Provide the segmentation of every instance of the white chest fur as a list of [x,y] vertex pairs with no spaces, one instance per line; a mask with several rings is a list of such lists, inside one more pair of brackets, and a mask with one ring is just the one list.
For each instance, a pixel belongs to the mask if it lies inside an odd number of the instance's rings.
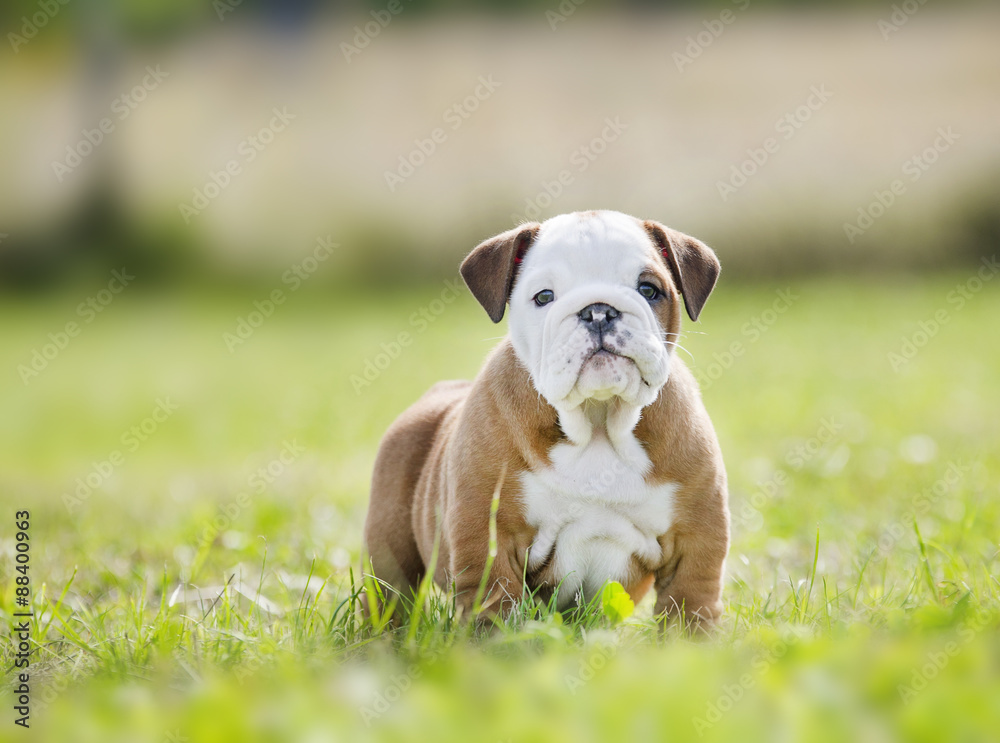
[[550,452],[551,466],[539,471],[523,473],[521,483],[527,522],[538,531],[528,555],[529,573],[549,561],[555,581],[561,580],[559,606],[569,604],[580,590],[587,599],[596,594],[607,580],[625,580],[632,555],[654,565],[662,556],[657,537],[667,531],[672,523],[675,482],[651,486],[644,480],[641,468],[625,463],[604,436],[595,436],[584,447],[567,443],[557,444]]

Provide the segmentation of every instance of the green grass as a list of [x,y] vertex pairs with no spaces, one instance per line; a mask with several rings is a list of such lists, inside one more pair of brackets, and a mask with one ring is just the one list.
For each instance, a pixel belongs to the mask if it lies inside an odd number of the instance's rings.
[[[16,372],[87,296],[0,301],[0,546],[0,614],[6,626],[14,609],[13,512],[30,508],[34,607],[32,731],[14,728],[9,685],[5,685],[0,739],[52,741],[415,740],[988,740],[1000,729],[999,548],[1000,346],[994,340],[1000,296],[990,284],[959,309],[946,298],[968,276],[853,284],[811,281],[790,286],[796,297],[755,341],[751,324],[776,300],[778,287],[721,287],[683,341],[701,374],[715,376],[703,392],[727,458],[734,523],[722,626],[710,640],[692,640],[676,630],[659,637],[647,598],[626,620],[612,624],[599,607],[571,616],[527,605],[510,625],[486,632],[456,621],[450,597],[429,589],[416,620],[394,632],[363,622],[357,608],[357,563],[370,469],[380,434],[397,414],[438,378],[472,376],[501,332],[465,293],[422,331],[409,321],[446,287],[293,296],[232,355],[222,340],[253,300],[123,294],[25,387]],[[888,357],[942,307],[949,322],[897,373]],[[359,395],[350,382],[402,330],[413,342]],[[108,480],[69,510],[63,497],[116,449],[125,459]],[[120,438],[168,396],[178,407],[132,452]],[[3,643],[3,666],[13,666],[13,646]],[[270,463],[274,481],[252,479]]]

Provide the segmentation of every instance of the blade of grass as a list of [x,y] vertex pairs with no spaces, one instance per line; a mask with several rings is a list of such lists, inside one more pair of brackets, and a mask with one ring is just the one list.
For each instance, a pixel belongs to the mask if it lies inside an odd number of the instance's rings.
[[500,498],[500,494],[506,475],[506,464],[504,464],[493,493],[489,515],[489,539],[487,559],[484,571],[474,600],[472,614],[476,619],[482,611],[482,602],[492,567],[498,552],[497,531],[497,526],[496,522]]
[[939,600],[936,584],[930,566],[927,553],[926,545],[921,535],[916,518],[913,518],[913,525],[917,539],[919,548],[921,563],[928,587],[935,601]]

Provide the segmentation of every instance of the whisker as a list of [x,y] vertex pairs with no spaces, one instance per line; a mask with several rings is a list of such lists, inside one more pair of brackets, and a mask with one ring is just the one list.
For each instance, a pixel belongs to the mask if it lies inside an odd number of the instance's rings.
[[695,361],[693,354],[686,348],[678,343],[673,344],[674,347],[682,350],[687,353],[693,363],[694,359]]
[[[688,349],[681,344],[679,339],[684,335],[680,333],[674,333],[664,332],[663,334],[664,342],[673,347],[681,350],[688,354],[692,361],[694,361],[694,356]],[[672,335],[677,336],[678,340],[670,340],[666,337]]]

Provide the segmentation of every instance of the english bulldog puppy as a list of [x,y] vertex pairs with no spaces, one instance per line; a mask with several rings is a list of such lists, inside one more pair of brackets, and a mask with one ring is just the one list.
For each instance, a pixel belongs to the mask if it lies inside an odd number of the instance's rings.
[[557,604],[561,609],[591,598],[609,581],[619,581],[637,602],[655,586],[655,612],[665,618],[682,614],[695,626],[709,626],[720,616],[723,567],[730,539],[726,475],[718,441],[693,376],[676,352],[683,308],[696,321],[721,271],[715,253],[700,241],[659,224],[610,210],[565,214],[540,223],[528,223],[484,241],[461,264],[462,277],[494,323],[500,322],[509,303],[509,333],[495,349],[474,381],[444,381],[435,385],[388,428],[376,457],[365,531],[366,550],[374,576],[409,598],[427,570],[438,542],[433,579],[444,588],[456,588],[458,605],[471,610],[488,562],[491,502],[499,494],[496,522],[497,552],[488,576],[482,606],[492,614],[504,614],[521,598],[524,586],[546,601],[558,587]]

